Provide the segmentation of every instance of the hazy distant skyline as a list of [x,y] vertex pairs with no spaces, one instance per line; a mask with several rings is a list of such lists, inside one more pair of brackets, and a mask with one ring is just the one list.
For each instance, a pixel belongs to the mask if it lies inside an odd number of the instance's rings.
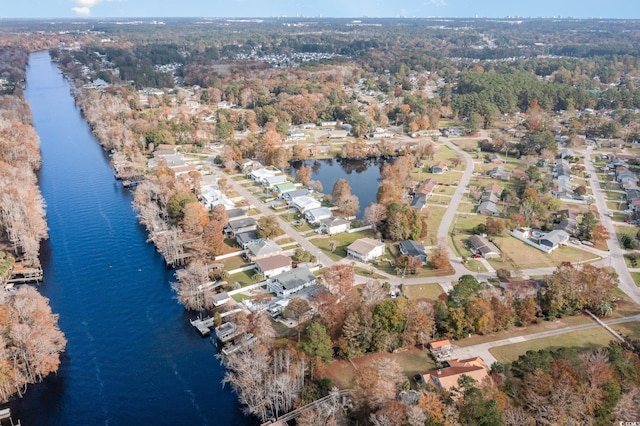
[[120,0],[2,0],[0,7],[0,18],[23,18],[120,17],[255,17],[294,16],[353,17],[486,17],[491,18],[508,17],[555,17],[640,19],[640,10],[637,0],[613,0],[605,3],[600,0],[549,0],[527,1],[501,0],[363,0],[326,0],[322,1],[302,0]]

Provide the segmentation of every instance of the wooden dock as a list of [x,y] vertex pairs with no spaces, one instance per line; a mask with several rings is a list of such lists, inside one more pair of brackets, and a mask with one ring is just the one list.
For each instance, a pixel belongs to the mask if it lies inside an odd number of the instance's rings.
[[209,317],[204,319],[200,319],[190,320],[191,325],[195,327],[202,336],[206,336],[210,333],[211,329],[214,325],[214,318]]
[[28,266],[21,263],[16,263],[13,267],[9,275],[9,279],[4,282],[4,284],[8,284],[35,283],[43,281],[43,269],[39,266]]

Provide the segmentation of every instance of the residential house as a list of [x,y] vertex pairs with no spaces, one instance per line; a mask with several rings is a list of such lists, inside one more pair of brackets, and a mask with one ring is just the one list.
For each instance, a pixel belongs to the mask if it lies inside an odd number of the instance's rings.
[[480,201],[483,202],[490,202],[496,204],[500,201],[500,194],[490,191],[485,191],[481,194],[481,198]]
[[416,196],[420,195],[425,197],[426,198],[430,197],[433,193],[433,191],[437,185],[438,184],[437,180],[431,178],[423,181],[418,187],[415,191]]
[[246,217],[232,220],[225,226],[225,230],[228,236],[233,237],[237,234],[244,232],[253,231],[257,229],[257,222],[254,218]]
[[308,189],[296,189],[291,191],[287,191],[281,194],[280,197],[286,201],[288,203],[290,203],[293,198],[304,196],[308,196],[310,192]]
[[503,189],[501,185],[497,183],[491,183],[487,185],[486,185],[484,189],[484,192],[492,192],[496,194],[501,195],[503,191]]
[[259,168],[261,169],[251,169],[248,176],[256,182],[261,184],[265,182],[265,178],[266,179],[270,177],[274,177],[276,175],[275,171],[269,169],[263,168]]
[[487,175],[492,178],[500,180],[504,180],[508,181],[511,177],[511,173],[505,170],[500,166],[496,167],[495,167],[488,171]]
[[215,206],[219,205],[223,205],[226,210],[232,209],[235,207],[235,203],[219,190],[217,184],[205,186],[201,186],[200,194],[199,198],[201,202],[208,210],[212,210]]
[[279,184],[283,184],[289,182],[287,176],[283,174],[278,174],[273,176],[267,177],[263,179],[262,184],[265,187],[272,189],[277,185]]
[[384,254],[385,248],[385,244],[379,241],[369,238],[362,238],[355,241],[346,248],[346,252],[349,257],[352,257],[364,262],[369,262]]
[[269,291],[279,296],[288,296],[301,290],[310,285],[315,284],[315,276],[307,267],[300,267],[279,274],[267,280],[267,287]]
[[247,216],[247,210],[240,208],[234,208],[226,210],[226,211],[229,221],[242,218],[246,218]]
[[444,161],[440,161],[434,165],[432,165],[430,169],[431,173],[437,174],[441,174],[449,170],[449,169]]
[[453,359],[448,361],[449,367],[429,371],[422,376],[425,383],[431,383],[441,390],[450,391],[458,387],[458,380],[465,375],[475,380],[480,385],[489,378],[490,369],[480,357],[464,359]]
[[399,251],[403,254],[408,256],[417,257],[421,260],[423,265],[426,265],[427,261],[427,253],[424,245],[416,241],[412,240],[404,240],[399,243]]
[[185,165],[169,167],[173,170],[175,176],[187,175],[188,174],[192,172],[197,171],[197,167],[195,165],[191,164],[185,164]]
[[412,199],[409,207],[419,210],[423,209],[426,206],[427,198],[426,196],[418,194],[416,194]]
[[253,231],[241,232],[236,235],[236,240],[239,246],[245,251],[249,246],[249,245],[257,243],[261,241],[256,231],[252,230]]
[[213,302],[215,307],[221,306],[229,302],[231,299],[228,293],[224,292],[220,293],[218,293],[213,296]]
[[324,219],[331,218],[333,215],[332,211],[326,207],[320,207],[312,209],[305,211],[305,219],[311,224],[317,224]]
[[501,213],[500,209],[497,206],[495,202],[489,201],[482,201],[478,207],[477,212],[479,214],[491,216],[499,216]]
[[294,183],[290,182],[283,182],[285,183],[276,184],[274,187],[274,192],[275,192],[282,195],[284,193],[296,190],[296,187]]
[[437,358],[445,357],[449,355],[452,348],[452,345],[449,339],[439,340],[430,342],[429,345],[430,352]]
[[282,254],[280,254],[259,259],[255,261],[255,270],[266,278],[270,278],[276,275],[283,273],[292,269],[292,265],[291,258]]
[[568,148],[564,148],[559,151],[558,155],[560,159],[564,159],[568,157],[574,157],[574,154],[572,150]]
[[571,167],[567,160],[563,159],[555,160],[553,173],[555,178],[557,178],[560,176],[566,176],[571,177]]
[[555,249],[561,245],[566,244],[570,237],[568,233],[562,230],[553,230],[545,234],[539,239],[539,244],[546,247],[551,250]]
[[261,169],[265,167],[258,161],[250,159],[242,159],[237,163],[239,168],[246,174],[248,174],[251,170],[256,169]]
[[637,184],[638,180],[638,179],[634,173],[626,168],[627,167],[619,167],[617,168],[616,169],[616,180],[620,183],[622,184],[626,182],[629,182]]
[[282,248],[278,244],[273,241],[269,240],[261,240],[257,242],[248,246],[246,256],[254,262],[259,259],[283,253],[282,252]]
[[479,254],[485,258],[492,258],[500,256],[500,252],[498,248],[492,243],[485,238],[479,235],[473,235],[469,238],[468,243],[469,247],[473,253]]
[[325,234],[332,235],[348,231],[350,228],[350,221],[341,217],[336,216],[332,216],[327,218],[319,220],[319,225],[318,232]]
[[306,213],[309,210],[315,209],[321,207],[321,202],[309,196],[301,196],[290,199],[289,205],[295,208],[302,214]]

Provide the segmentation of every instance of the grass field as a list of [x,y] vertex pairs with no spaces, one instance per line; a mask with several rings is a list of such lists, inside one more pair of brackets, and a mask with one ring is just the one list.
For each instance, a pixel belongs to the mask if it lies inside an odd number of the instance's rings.
[[[463,150],[469,152],[475,153],[477,152],[478,144],[478,140],[462,139],[455,139],[451,140],[451,142]],[[475,158],[475,155],[472,155],[473,158]]]
[[630,272],[631,275],[636,285],[640,287],[640,272]]
[[[505,362],[510,362],[515,360],[521,355],[525,353],[529,350],[536,350],[549,348],[570,347],[576,348],[580,351],[592,350],[607,345],[610,341],[615,339],[609,332],[600,327],[590,329],[577,331],[550,337],[523,342],[494,348],[489,351],[495,356],[498,361]],[[636,322],[630,322],[611,326],[615,331],[622,335],[634,338],[640,337],[640,323]]]
[[419,285],[403,285],[402,291],[405,296],[410,299],[425,299],[436,300],[441,294],[445,294],[442,288],[439,284],[421,284]]
[[[367,237],[371,238],[375,238],[375,234],[369,230],[350,233],[343,233],[331,236],[328,238],[315,238],[310,241],[322,250],[327,256],[336,261],[346,257],[346,247],[358,239]],[[337,245],[334,251],[329,250],[330,241],[336,241]]]
[[330,379],[334,385],[341,389],[346,389],[353,388],[354,384],[354,365],[359,369],[371,365],[375,360],[389,359],[394,360],[399,363],[405,375],[409,378],[416,374],[422,373],[435,368],[435,364],[428,350],[411,349],[403,352],[395,353],[379,353],[369,354],[349,361],[345,360],[338,360],[327,366],[321,368],[317,375],[326,377]]
[[438,244],[437,237],[436,238],[438,228],[446,210],[446,206],[439,207],[433,206],[428,206],[427,209],[428,214],[427,221],[428,234],[423,243],[427,246],[433,246]]

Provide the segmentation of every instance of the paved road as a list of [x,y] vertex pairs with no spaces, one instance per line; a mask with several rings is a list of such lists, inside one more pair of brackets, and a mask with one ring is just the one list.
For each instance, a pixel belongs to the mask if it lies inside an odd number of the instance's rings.
[[636,303],[640,304],[640,289],[636,285],[627,267],[623,256],[624,252],[619,243],[611,218],[604,215],[608,210],[604,194],[597,177],[596,170],[591,159],[591,155],[589,151],[582,151],[581,154],[584,155],[586,172],[590,174],[590,183],[595,200],[595,204],[600,214],[600,219],[609,232],[611,237],[607,242],[610,254],[610,264],[615,270],[619,277],[619,288],[623,291]]
[[[464,347],[455,347],[451,352],[451,358],[469,358],[479,356],[490,366],[496,361],[495,357],[490,353],[490,349],[496,347],[538,339],[545,338],[572,332],[600,327],[598,323],[594,322],[585,324],[568,327],[522,336],[505,339]],[[607,325],[611,325],[628,322],[636,321],[640,321],[640,314],[632,316],[604,321]]]

